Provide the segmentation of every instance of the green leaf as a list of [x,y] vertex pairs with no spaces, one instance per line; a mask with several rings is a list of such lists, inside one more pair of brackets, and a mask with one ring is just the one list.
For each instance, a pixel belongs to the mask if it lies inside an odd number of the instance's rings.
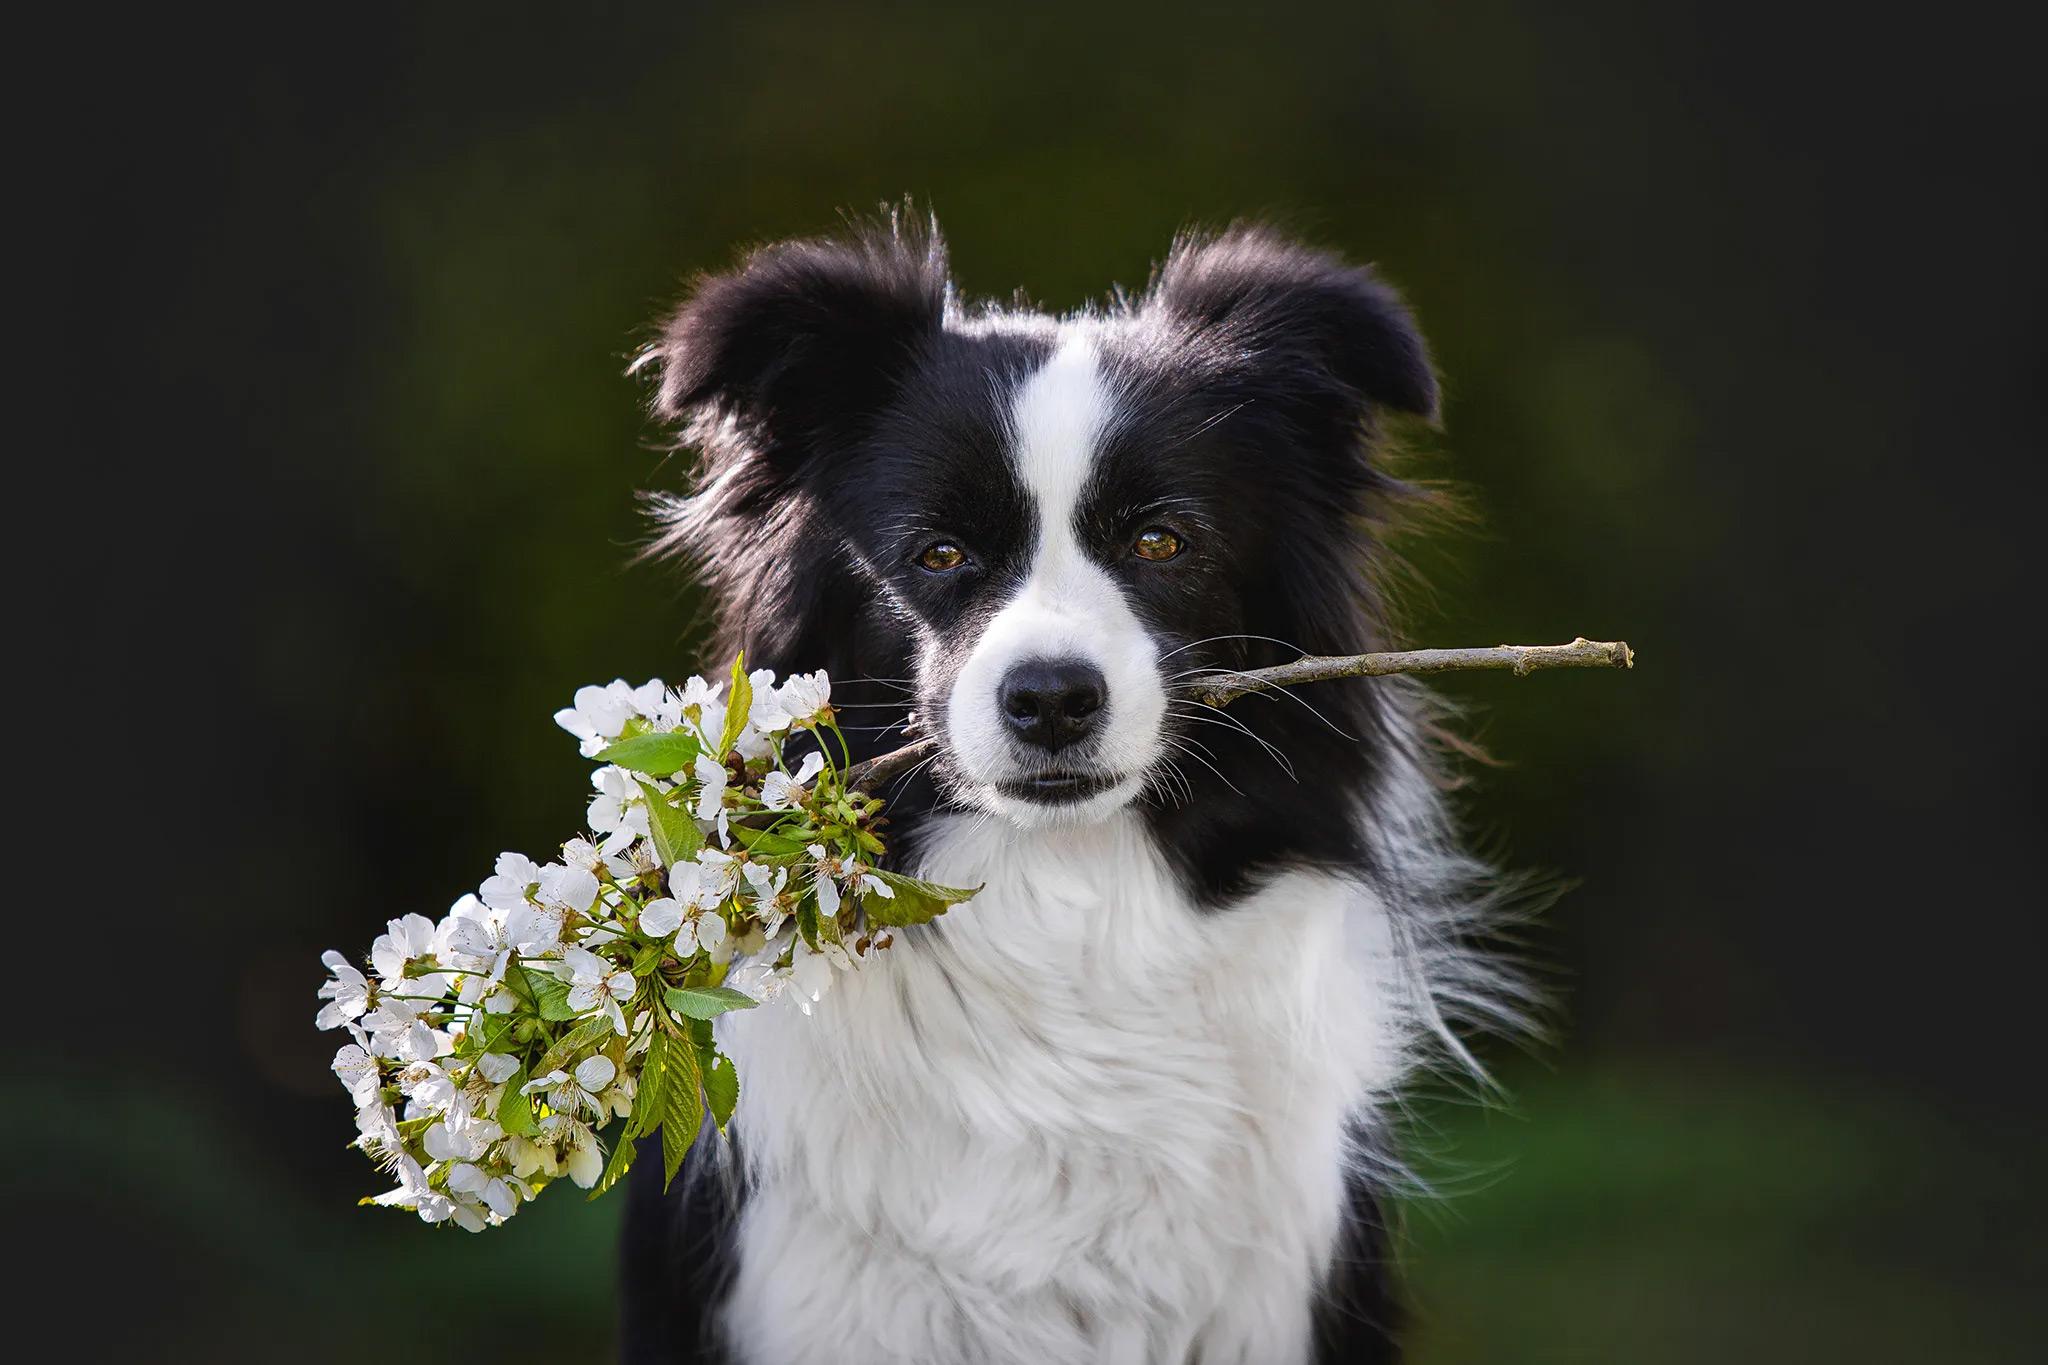
[[659,792],[645,782],[639,783],[647,802],[650,832],[657,854],[665,868],[675,867],[694,858],[703,843],[703,837],[690,813],[674,806]]
[[555,1070],[567,1070],[571,1062],[614,1035],[610,1019],[601,1014],[580,1024],[558,1040],[548,1050],[532,1071],[535,1076],[546,1075]]
[[732,1060],[719,1053],[715,1061],[703,1078],[704,1088],[714,1121],[722,1133],[730,1120],[736,1106],[739,1084],[736,1069]]
[[619,1136],[610,1159],[603,1173],[587,1194],[586,1201],[593,1201],[613,1188],[628,1172],[637,1154],[637,1145],[629,1125]]
[[657,1032],[653,1045],[663,1053],[661,1064],[664,1072],[661,1132],[664,1163],[664,1188],[673,1181],[697,1135],[702,1120],[701,1081],[695,1051],[688,1041]]
[[518,973],[534,1001],[540,1018],[552,1022],[564,1022],[577,1018],[579,1013],[568,1003],[569,988],[555,976],[514,963],[507,971]]
[[646,1136],[656,1131],[661,1125],[667,1078],[664,1051],[658,1034],[650,1043],[650,1048],[643,1061],[633,1108],[627,1124],[628,1137]]
[[511,1014],[493,1015],[480,1010],[474,1012],[465,1031],[461,1051],[464,1055],[473,1058],[487,1052],[499,1051],[498,1045],[509,1034],[513,1018]]
[[596,760],[665,780],[690,767],[702,748],[697,739],[686,731],[678,730],[669,732],[646,734],[617,741],[596,755]]
[[667,990],[664,997],[670,1008],[691,1019],[708,1020],[730,1011],[756,1007],[759,1002],[734,988],[721,985],[705,987],[682,986]]
[[766,858],[789,856],[802,853],[807,846],[803,840],[777,831],[759,830],[740,825],[733,825],[730,832],[751,852]]
[[981,888],[968,889],[949,887],[896,873],[875,870],[872,874],[893,891],[895,895],[886,898],[872,893],[862,893],[861,904],[870,925],[906,926],[925,923],[976,894]]
[[744,650],[736,655],[733,666],[723,733],[718,752],[721,759],[730,753],[750,714],[752,697],[751,683],[745,667]]
[[532,1078],[523,1064],[507,1081],[496,1114],[497,1121],[507,1134],[522,1137],[531,1137],[537,1129],[531,1096],[521,1093],[521,1088]]

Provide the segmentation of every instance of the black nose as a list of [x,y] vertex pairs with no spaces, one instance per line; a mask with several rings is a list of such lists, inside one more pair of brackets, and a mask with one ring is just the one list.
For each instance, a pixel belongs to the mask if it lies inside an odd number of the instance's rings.
[[1012,668],[1003,680],[999,693],[1000,706],[1014,734],[1022,741],[1055,752],[1090,733],[1107,697],[1104,675],[1090,663],[1069,659],[1027,661]]

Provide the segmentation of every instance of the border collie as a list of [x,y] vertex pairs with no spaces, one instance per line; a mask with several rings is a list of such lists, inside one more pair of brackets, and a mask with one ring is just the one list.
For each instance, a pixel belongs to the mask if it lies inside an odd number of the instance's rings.
[[1369,271],[1255,226],[1179,238],[1143,293],[1063,317],[960,298],[937,230],[891,219],[832,238],[773,244],[697,287],[643,357],[659,377],[654,409],[702,458],[693,492],[662,502],[663,546],[695,555],[719,613],[719,658],[742,646],[756,667],[829,670],[846,721],[872,754],[899,746],[911,724],[940,741],[936,760],[891,785],[893,854],[907,871],[983,892],[839,983],[811,1018],[764,1009],[720,1029],[745,1081],[729,1143],[708,1134],[669,1193],[657,1159],[636,1164],[623,1245],[623,1352],[633,1362],[1226,1365],[1394,1361],[1397,1309],[1384,1216],[1390,1105],[1420,1063],[1462,1053],[1458,1031],[1513,1015],[1517,983],[1477,945],[1488,908],[1486,869],[1457,846],[1441,802],[1428,694],[1402,679],[1340,681],[1215,711],[1175,695],[1187,675],[1381,647],[1387,628],[1375,571],[1387,516],[1409,491],[1375,463],[1383,413],[1434,416],[1439,394],[1423,340],[1395,292]]

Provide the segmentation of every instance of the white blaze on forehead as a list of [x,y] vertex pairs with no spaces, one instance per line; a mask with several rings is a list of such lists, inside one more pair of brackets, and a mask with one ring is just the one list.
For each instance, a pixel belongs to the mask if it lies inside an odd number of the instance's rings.
[[1110,417],[1111,401],[1091,338],[1078,331],[1069,334],[1045,365],[1020,388],[1012,405],[1014,452],[1021,481],[1033,498],[1040,520],[1041,549],[1050,529],[1068,529],[1094,460],[1098,440]]
[[1129,778],[1108,796],[1051,811],[1003,798],[991,798],[996,807],[1027,821],[1094,816],[1133,797],[1157,755],[1164,696],[1158,677],[1156,648],[1109,571],[1086,555],[1075,532],[1076,514],[1106,433],[1114,421],[1115,396],[1088,332],[1072,326],[1045,364],[1020,386],[1013,400],[1010,425],[1012,460],[1035,514],[1036,538],[1022,585],[987,625],[956,679],[945,716],[962,773],[976,783],[993,784],[1043,771],[1047,756],[1019,748],[1002,713],[998,691],[1008,670],[1028,660],[1077,659],[1092,663],[1103,673],[1108,696],[1094,736],[1069,759]]

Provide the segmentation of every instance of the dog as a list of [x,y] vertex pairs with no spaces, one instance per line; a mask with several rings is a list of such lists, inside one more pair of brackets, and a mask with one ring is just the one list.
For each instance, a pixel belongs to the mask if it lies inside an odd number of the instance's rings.
[[701,460],[691,492],[658,500],[660,547],[693,556],[717,612],[719,658],[743,647],[752,667],[828,670],[858,756],[898,748],[913,727],[938,741],[934,760],[888,785],[891,854],[903,871],[982,892],[840,980],[809,1017],[771,1007],[720,1022],[745,1084],[727,1140],[708,1129],[671,1189],[653,1158],[633,1170],[622,1248],[622,1356],[632,1362],[1231,1365],[1396,1361],[1401,1325],[1385,1204],[1396,1167],[1388,1107],[1419,1069],[1465,1053],[1468,1030],[1517,1024],[1527,991],[1486,942],[1495,884],[1447,816],[1433,702],[1407,679],[1350,680],[1212,709],[1183,695],[1192,676],[1382,647],[1390,631],[1380,575],[1389,521],[1415,495],[1377,455],[1392,414],[1435,420],[1440,392],[1424,340],[1398,294],[1371,271],[1257,225],[1179,236],[1143,291],[1064,317],[961,298],[936,224],[899,215],[757,250],[732,272],[701,280],[644,353],[656,413]]

